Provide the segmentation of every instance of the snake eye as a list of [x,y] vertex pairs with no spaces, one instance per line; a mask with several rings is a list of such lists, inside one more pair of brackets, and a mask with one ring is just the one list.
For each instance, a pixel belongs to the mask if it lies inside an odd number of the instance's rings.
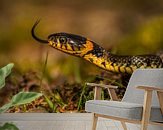
[[66,37],[60,37],[59,40],[61,44],[65,44],[67,41]]

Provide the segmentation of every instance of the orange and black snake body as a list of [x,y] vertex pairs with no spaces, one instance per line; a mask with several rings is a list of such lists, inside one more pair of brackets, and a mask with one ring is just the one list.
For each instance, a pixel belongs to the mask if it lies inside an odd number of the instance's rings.
[[87,38],[77,35],[66,33],[58,33],[52,34],[48,36],[47,40],[43,40],[39,38],[36,36],[34,31],[36,26],[39,22],[40,21],[37,21],[32,28],[31,32],[34,39],[42,43],[48,44],[49,45],[54,48],[63,52],[70,54],[74,56],[80,57],[92,63],[105,70],[113,72],[122,73],[126,73],[130,74],[135,70],[139,68],[161,68],[163,67],[163,63],[160,57],[156,55],[146,55],[126,56],[121,56],[113,54],[107,51],[102,47],[93,41]]

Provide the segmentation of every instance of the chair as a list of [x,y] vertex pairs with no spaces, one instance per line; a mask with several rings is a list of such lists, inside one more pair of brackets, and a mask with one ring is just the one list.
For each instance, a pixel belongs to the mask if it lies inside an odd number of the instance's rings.
[[[147,130],[148,124],[156,125],[160,125],[163,126],[163,69],[137,69],[132,75],[130,79],[124,96],[122,100],[123,101],[117,101],[118,100],[115,93],[115,90],[117,87],[109,85],[96,84],[92,83],[87,83],[88,86],[95,86],[95,91],[94,100],[90,100],[86,102],[85,106],[85,110],[88,112],[92,112],[93,113],[93,117],[92,130],[95,130],[98,119],[98,117],[102,117],[120,121],[124,129],[124,130],[128,130],[127,129],[125,122],[128,123],[141,124],[141,130]],[[112,101],[101,100],[100,101],[101,93],[101,88],[107,88],[110,95]]]

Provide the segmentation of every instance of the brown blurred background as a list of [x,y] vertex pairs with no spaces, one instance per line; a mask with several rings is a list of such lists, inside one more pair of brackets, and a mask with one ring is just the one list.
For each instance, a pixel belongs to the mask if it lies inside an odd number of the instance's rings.
[[157,53],[163,49],[163,0],[153,0],[155,1],[147,0],[103,0],[99,1],[87,0],[39,0],[30,0],[26,1],[20,0],[0,0],[0,65],[3,66],[8,63],[11,62],[15,63],[15,67],[20,73],[24,73],[30,70],[41,72],[42,70],[42,66],[45,60],[45,56],[47,51],[49,52],[46,72],[46,76],[49,81],[53,81],[62,82],[66,81],[73,82],[80,82],[94,74],[98,74],[101,70],[87,62],[81,59],[70,56],[56,50],[48,46],[40,44],[33,39],[30,32],[34,22],[41,17],[41,21],[36,31],[37,35],[41,37],[46,38],[49,34],[59,32],[67,32],[82,35],[91,39],[113,53],[121,55],[130,55],[152,53]]

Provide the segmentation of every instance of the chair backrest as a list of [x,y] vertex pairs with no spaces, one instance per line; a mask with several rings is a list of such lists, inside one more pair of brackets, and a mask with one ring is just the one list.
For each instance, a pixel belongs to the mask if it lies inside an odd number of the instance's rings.
[[[122,100],[123,101],[127,102],[143,104],[144,98],[144,91],[136,88],[138,86],[147,86],[163,88],[163,68],[159,69],[139,69],[135,70],[130,79],[127,87],[126,92]],[[153,95],[152,102],[152,106],[159,106],[158,98],[156,92],[154,92]]]

